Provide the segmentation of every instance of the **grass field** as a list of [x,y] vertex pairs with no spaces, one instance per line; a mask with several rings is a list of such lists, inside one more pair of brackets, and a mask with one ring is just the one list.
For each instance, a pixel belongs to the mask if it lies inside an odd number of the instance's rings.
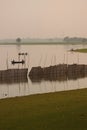
[[25,97],[19,97],[8,99],[4,99],[0,100],[0,130],[87,130],[87,89],[82,89],[84,90],[79,90],[66,92],[54,93],[38,95],[29,96]]

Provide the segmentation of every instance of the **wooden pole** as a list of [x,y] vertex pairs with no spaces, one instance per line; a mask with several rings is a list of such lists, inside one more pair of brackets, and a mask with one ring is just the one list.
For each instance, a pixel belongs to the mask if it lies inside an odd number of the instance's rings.
[[8,66],[8,51],[7,53],[7,57],[6,61],[7,71],[9,67]]

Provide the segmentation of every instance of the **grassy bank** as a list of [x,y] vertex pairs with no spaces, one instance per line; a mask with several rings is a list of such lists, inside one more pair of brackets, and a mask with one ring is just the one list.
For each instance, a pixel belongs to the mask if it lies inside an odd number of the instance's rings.
[[76,52],[87,53],[87,48],[83,49],[79,49],[73,50]]
[[25,97],[8,99],[0,100],[0,130],[86,130],[87,128],[87,89],[82,89],[84,90],[80,90],[65,92],[55,93],[39,95],[29,96]]

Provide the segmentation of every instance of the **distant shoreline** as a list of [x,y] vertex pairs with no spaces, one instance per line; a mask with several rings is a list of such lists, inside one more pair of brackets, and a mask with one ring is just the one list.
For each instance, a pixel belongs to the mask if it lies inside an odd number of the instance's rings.
[[0,45],[69,45],[67,44],[74,45],[79,45],[83,44],[86,45],[87,43],[75,42],[76,43],[72,42],[33,42],[25,43],[27,42],[23,43],[22,42],[18,43],[15,43],[17,42],[13,43],[0,43]]

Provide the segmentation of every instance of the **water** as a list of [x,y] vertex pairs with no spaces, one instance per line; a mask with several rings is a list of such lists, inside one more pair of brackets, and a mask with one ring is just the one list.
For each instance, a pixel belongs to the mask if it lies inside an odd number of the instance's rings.
[[[4,70],[8,68],[21,68],[28,67],[29,71],[30,71],[33,66],[39,66],[46,67],[46,66],[58,64],[65,63],[71,64],[76,63],[83,64],[87,64],[87,59],[86,61],[87,54],[81,53],[70,52],[69,50],[73,48],[73,49],[82,48],[87,48],[87,45],[83,46],[84,45],[17,45],[0,45],[0,70]],[[28,77],[28,80],[24,82],[18,82],[0,83],[0,99],[5,98],[21,96],[36,94],[40,93],[46,93],[60,91],[64,91],[78,89],[87,88],[87,78],[82,78],[75,80],[56,81],[48,81],[36,82],[32,83],[30,79]],[[26,57],[26,66],[20,65],[14,65],[14,67],[11,63],[12,60],[18,60],[18,53],[20,52],[27,52],[28,54]],[[21,56],[20,58],[21,60],[25,57]]]

